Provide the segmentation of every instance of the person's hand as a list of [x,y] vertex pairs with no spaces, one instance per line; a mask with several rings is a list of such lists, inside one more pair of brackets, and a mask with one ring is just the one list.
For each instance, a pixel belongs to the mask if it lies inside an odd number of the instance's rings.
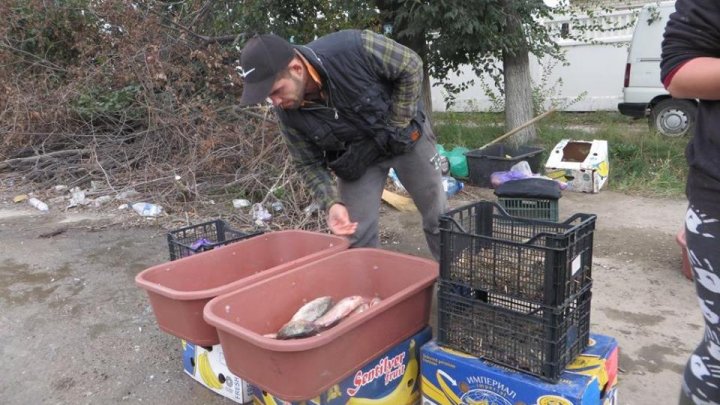
[[329,208],[327,222],[329,227],[333,234],[341,236],[348,236],[355,233],[357,226],[357,222],[351,222],[350,219],[349,214],[345,206],[341,204],[335,203]]

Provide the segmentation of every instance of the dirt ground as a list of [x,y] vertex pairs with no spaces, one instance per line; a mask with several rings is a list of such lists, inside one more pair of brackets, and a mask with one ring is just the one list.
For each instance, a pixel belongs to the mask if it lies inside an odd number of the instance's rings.
[[[159,331],[145,293],[134,285],[134,278],[141,270],[169,259],[165,231],[149,222],[143,226],[130,226],[132,213],[109,210],[102,212],[52,210],[45,215],[24,204],[13,204],[10,195],[0,200],[0,336],[2,359],[0,363],[0,402],[7,404],[95,404],[140,402],[154,404],[231,403],[183,374],[180,340]],[[681,199],[648,199],[604,191],[596,195],[565,193],[560,202],[561,218],[577,212],[598,214],[593,265],[592,331],[617,337],[621,349],[619,387],[620,403],[630,405],[675,403],[685,362],[704,330],[692,283],[682,276],[680,250],[674,238],[682,222],[686,202]],[[381,221],[385,248],[428,257],[417,215],[385,208]],[[476,199],[493,197],[489,190],[469,187],[450,202],[455,207]]]

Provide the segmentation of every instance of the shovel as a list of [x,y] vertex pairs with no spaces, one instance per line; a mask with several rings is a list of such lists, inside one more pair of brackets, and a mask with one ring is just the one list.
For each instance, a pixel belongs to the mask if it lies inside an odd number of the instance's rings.
[[477,149],[481,150],[506,138],[512,135],[542,119],[556,111],[554,108],[551,109],[532,119],[513,129],[498,137],[486,144]]

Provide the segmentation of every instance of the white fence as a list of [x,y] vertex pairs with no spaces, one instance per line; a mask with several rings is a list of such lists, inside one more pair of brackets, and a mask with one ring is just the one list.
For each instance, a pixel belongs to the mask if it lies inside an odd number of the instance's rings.
[[[627,53],[638,9],[617,11],[592,18],[577,18],[573,21],[566,18],[558,18],[545,22],[556,36],[556,40],[566,54],[567,65],[555,62],[550,58],[539,60],[531,55],[530,68],[534,86],[542,91],[547,98],[546,105],[552,103],[565,111],[580,111],[617,110],[617,104],[622,101],[622,92]],[[496,107],[481,85],[481,81],[492,87],[492,81],[489,76],[477,77],[468,66],[450,80],[457,84],[474,78],[475,84],[456,96],[456,103],[449,109],[455,111],[489,111]],[[564,28],[571,32],[579,24],[600,24],[604,29],[584,34],[592,42],[582,42],[566,39],[561,34]],[[432,86],[433,111],[447,111],[443,88]],[[619,31],[613,27],[626,27]],[[431,77],[431,84],[436,83]]]

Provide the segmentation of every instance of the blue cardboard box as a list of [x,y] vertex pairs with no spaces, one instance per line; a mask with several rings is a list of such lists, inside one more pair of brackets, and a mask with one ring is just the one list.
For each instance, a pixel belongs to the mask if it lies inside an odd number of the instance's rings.
[[617,341],[611,337],[592,333],[589,347],[570,364],[562,374],[558,383],[554,384],[542,380],[534,376],[516,371],[479,358],[438,346],[434,340],[421,348],[421,387],[424,405],[451,405],[476,403],[498,405],[513,405],[517,404],[538,405],[615,405],[617,400],[617,390],[616,384],[618,349]]
[[414,405],[420,400],[420,386],[419,381],[420,367],[419,363],[420,347],[431,339],[432,331],[430,327],[426,327],[420,332],[400,343],[362,367],[318,397],[304,401],[290,402],[278,398],[252,385],[253,399],[254,405],[362,405],[372,403],[377,403],[397,405]]

